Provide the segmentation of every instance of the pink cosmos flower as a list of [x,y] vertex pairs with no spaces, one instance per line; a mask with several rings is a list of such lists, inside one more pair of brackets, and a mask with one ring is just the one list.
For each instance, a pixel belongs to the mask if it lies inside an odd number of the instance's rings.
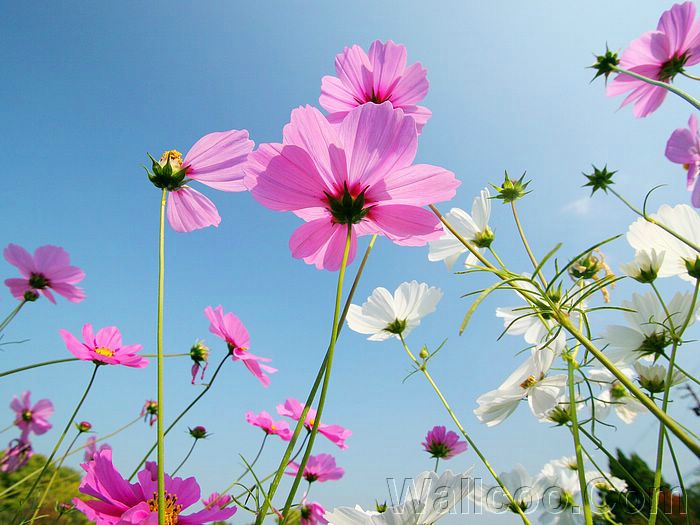
[[217,132],[206,135],[196,142],[183,159],[181,153],[175,150],[166,151],[158,163],[153,160],[153,173],[149,173],[149,177],[156,186],[168,190],[167,217],[172,228],[179,232],[188,232],[209,226],[218,226],[221,220],[215,205],[205,196],[189,186],[188,182],[193,180],[222,191],[233,192],[245,191],[242,168],[254,144],[250,139],[246,130],[232,130],[223,132]]
[[39,293],[43,294],[48,300],[55,304],[54,292],[75,303],[80,302],[86,298],[83,290],[75,285],[84,279],[85,275],[81,269],[70,265],[70,259],[68,253],[60,247],[48,245],[37,248],[33,256],[23,248],[15,244],[9,244],[4,250],[4,257],[11,264],[17,267],[22,277],[5,279],[5,282],[13,296],[19,300],[35,300]]
[[209,331],[218,336],[226,342],[233,361],[241,361],[256,378],[266,387],[271,383],[267,373],[275,373],[277,369],[264,364],[272,359],[255,355],[249,352],[250,340],[249,334],[246,328],[236,315],[231,312],[224,314],[221,304],[215,310],[210,306],[205,309],[205,314],[210,321]]
[[[324,436],[339,447],[341,449],[348,449],[345,440],[352,435],[352,431],[339,425],[332,425],[319,423],[318,433]],[[296,398],[288,398],[283,405],[278,405],[276,408],[279,415],[287,417],[297,421],[300,419],[304,406]],[[310,431],[314,424],[317,412],[314,408],[310,408],[305,419],[304,426]]]
[[112,450],[111,446],[105,443],[97,447],[97,438],[94,436],[90,436],[87,440],[84,449],[84,462],[88,462],[93,461],[96,454],[105,450]]
[[300,521],[301,525],[326,525],[328,522],[324,516],[326,512],[325,508],[316,502],[308,502],[304,496],[300,505]]
[[206,509],[216,508],[221,509],[229,504],[233,500],[230,495],[221,495],[217,492],[213,492],[208,498],[201,500]]
[[320,269],[337,270],[341,264],[348,228],[351,227],[351,248],[348,262],[354,260],[358,235],[381,234],[398,244],[416,246],[440,237],[442,229],[436,216],[422,206],[453,198],[459,183],[452,172],[439,167],[424,164],[412,165],[417,149],[417,135],[414,121],[399,109],[394,110],[390,102],[379,104],[368,103],[353,109],[339,126],[332,126],[319,110],[310,106],[296,108],[291,115],[291,122],[284,127],[282,144],[264,144],[250,156],[246,171],[246,183],[255,199],[266,207],[279,211],[292,211],[307,222],[294,232],[289,242],[293,257],[302,259]]
[[63,339],[68,350],[79,359],[93,362],[97,364],[117,364],[137,368],[142,368],[148,365],[149,360],[135,353],[142,349],[142,345],[136,344],[122,346],[122,337],[120,331],[114,326],[102,328],[94,335],[92,324],[88,323],[83,326],[82,332],[83,344],[67,330],[61,329],[59,333]]
[[149,426],[153,426],[156,422],[158,418],[158,404],[157,400],[146,400],[144,405],[139,416],[144,417],[144,421],[148,420]]
[[[692,1],[681,4],[676,4],[662,14],[656,30],[645,33],[631,43],[620,59],[619,67],[656,80],[669,83],[687,66],[691,66],[700,62],[700,22],[695,17],[696,9]],[[634,103],[633,114],[637,117],[646,117],[657,109],[662,103],[667,93],[666,89],[652,85],[624,74],[618,74],[608,86],[606,92],[608,96],[616,96],[630,92],[621,104]]]
[[428,92],[429,84],[426,71],[419,62],[407,67],[407,54],[405,46],[397,44],[390,40],[384,43],[376,39],[371,45],[368,54],[360,46],[354,45],[336,56],[335,65],[337,77],[323,76],[319,104],[331,114],[327,118],[332,122],[340,122],[353,109],[359,105],[371,102],[377,104],[387,101],[395,108],[399,108],[415,120],[418,132],[432,115],[429,109],[415,104],[422,100]]
[[[80,465],[87,472],[79,487],[80,493],[97,498],[85,501],[75,497],[73,502],[78,510],[98,525],[149,525],[158,523],[157,480],[157,465],[151,461],[147,463],[145,469],[138,473],[138,482],[132,484],[125,480],[112,464],[112,453],[108,450],[95,453],[94,460]],[[172,478],[166,474],[165,479],[166,505],[164,511],[166,524],[189,525],[200,525],[230,518],[237,511],[236,507],[223,509],[215,505],[187,515],[181,513],[200,500],[200,488],[195,478]]]
[[286,421],[274,421],[269,413],[263,410],[259,415],[251,411],[247,411],[245,416],[248,423],[252,425],[260,428],[267,434],[278,435],[283,441],[290,441],[293,434]]
[[0,472],[7,473],[14,472],[25,466],[33,454],[33,450],[30,442],[22,439],[14,439],[8,444],[8,448],[4,450],[2,455],[0,458]]
[[30,391],[24,391],[20,397],[14,396],[10,404],[10,408],[15,412],[15,419],[14,423],[21,431],[21,441],[28,441],[28,436],[32,433],[38,435],[42,435],[52,428],[52,424],[47,420],[53,414],[54,408],[52,402],[47,399],[40,399],[33,407],[30,400],[31,395]]
[[[322,482],[341,479],[344,474],[344,469],[336,466],[335,458],[329,454],[320,454],[315,456],[311,455],[308,460],[303,472],[303,478],[310,483],[317,481]],[[290,461],[286,474],[292,476],[296,476],[299,469],[299,464]]]
[[665,153],[667,158],[674,163],[682,164],[687,170],[687,189],[692,192],[691,201],[694,207],[700,207],[700,184],[696,184],[698,176],[700,172],[700,137],[696,115],[691,115],[688,122],[688,128],[678,128],[672,134],[667,143]]
[[426,434],[426,441],[421,444],[426,451],[430,453],[432,458],[449,459],[467,450],[467,442],[460,440],[458,434],[452,431],[446,431],[445,426],[436,426]]

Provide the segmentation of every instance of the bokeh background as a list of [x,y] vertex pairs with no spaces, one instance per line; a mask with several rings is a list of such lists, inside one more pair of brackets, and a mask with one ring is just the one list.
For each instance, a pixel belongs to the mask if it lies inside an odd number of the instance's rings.
[[[638,120],[604,95],[602,79],[591,84],[593,52],[622,48],[640,33],[655,28],[659,14],[672,2],[603,1],[572,3],[361,1],[349,3],[267,2],[4,2],[0,36],[2,130],[2,244],[16,242],[32,250],[45,243],[63,246],[86,272],[87,300],[80,304],[38,302],[28,305],[6,333],[4,341],[28,341],[1,347],[2,370],[69,355],[57,333],[61,327],[77,333],[84,322],[121,327],[126,342],[142,342],[147,353],[155,352],[158,192],[145,178],[146,151],[156,156],[170,147],[185,151],[201,136],[212,131],[247,128],[256,142],[278,141],[292,107],[317,103],[322,75],[333,74],[334,55],[355,42],[367,48],[374,39],[390,39],[408,46],[409,63],[419,61],[428,69],[431,88],[424,102],[434,113],[420,138],[418,161],[446,166],[463,181],[453,205],[470,210],[472,198],[484,186],[527,171],[533,192],[520,203],[521,216],[537,255],[563,240],[560,258],[565,259],[607,236],[625,232],[634,215],[608,195],[590,197],[581,174],[594,163],[618,170],[616,188],[638,204],[654,184],[669,185],[655,193],[651,204],[687,202],[682,169],[664,159],[665,141],[674,128],[685,126],[691,109],[673,96],[650,118]],[[243,421],[246,409],[271,411],[288,396],[304,398],[328,342],[336,277],[291,258],[287,242],[299,219],[262,208],[248,195],[205,191],[220,209],[222,225],[185,235],[166,231],[165,351],[186,352],[198,337],[211,344],[213,367],[226,349],[209,332],[203,308],[220,304],[239,315],[252,333],[252,352],[272,357],[279,370],[266,390],[238,363],[227,364],[211,391],[166,441],[168,467],[178,464],[190,444],[186,427],[204,424],[213,436],[200,444],[182,473],[198,476],[205,492],[222,489],[243,470],[239,454],[252,458],[263,434]],[[567,432],[536,422],[525,405],[500,427],[488,429],[473,417],[476,396],[497,386],[520,362],[521,338],[497,339],[502,327],[493,310],[518,302],[504,293],[486,300],[461,338],[457,329],[471,302],[459,296],[491,282],[482,276],[458,276],[427,260],[427,248],[401,248],[379,238],[355,299],[361,303],[377,285],[393,289],[404,280],[418,279],[446,292],[438,309],[408,339],[416,349],[449,339],[431,369],[464,423],[500,472],[521,463],[534,475],[546,461],[573,453]],[[397,342],[373,343],[346,329],[339,342],[325,421],[353,429],[347,452],[319,438],[316,451],[332,452],[347,472],[341,481],[315,485],[311,496],[329,508],[391,499],[387,478],[402,480],[434,465],[419,443],[435,423],[453,427],[427,384],[418,376],[402,384],[410,365]],[[140,370],[106,366],[78,418],[90,420],[99,437],[137,416],[145,399],[155,397],[156,366]],[[55,402],[54,431],[34,440],[38,451],[48,452],[85,386],[92,366],[73,362],[1,379],[0,406],[25,389]],[[600,431],[611,444],[652,459],[657,431],[652,416],[641,416],[631,429],[611,417],[617,428]],[[203,387],[190,385],[189,358],[168,360],[165,417],[170,421]],[[494,201],[492,220],[496,249],[512,268],[529,269],[507,208]],[[141,423],[110,441],[118,467],[128,473],[154,441],[155,429]],[[614,270],[633,254],[622,238],[605,251]],[[670,411],[694,430],[699,429],[688,400],[677,400]],[[276,466],[283,447],[272,439],[258,470],[263,475]],[[471,451],[443,465],[456,470],[475,464],[478,476],[485,472]],[[700,358],[691,346],[679,355],[683,367],[700,372]],[[466,520],[508,524],[514,518],[468,515]],[[613,293],[613,302],[628,298],[632,286],[621,284]],[[698,466],[694,457],[679,452],[687,474]],[[8,312],[16,302],[4,289],[0,307]],[[2,260],[0,276],[15,276],[15,269]],[[615,315],[597,315],[598,333]],[[12,422],[9,408],[0,413],[0,428]],[[676,281],[664,284],[666,291],[687,286]],[[249,518],[241,513],[232,521],[245,524]],[[697,89],[689,80],[679,79],[680,86]]]

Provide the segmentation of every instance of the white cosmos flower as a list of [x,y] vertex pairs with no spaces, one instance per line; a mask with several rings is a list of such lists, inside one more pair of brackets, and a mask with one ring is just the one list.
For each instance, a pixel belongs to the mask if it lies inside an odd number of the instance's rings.
[[628,263],[624,263],[620,265],[621,270],[628,276],[642,283],[651,283],[656,279],[663,263],[665,255],[664,251],[658,252],[653,247],[650,251],[644,250],[640,250],[636,252],[634,261]]
[[454,473],[448,470],[439,476],[434,472],[427,471],[420,474],[414,478],[403,503],[388,507],[385,512],[365,511],[360,506],[350,507],[339,507],[330,512],[326,512],[325,517],[331,525],[430,525],[449,513],[463,499],[474,491],[474,482],[470,469],[463,473]]
[[[638,375],[638,380],[641,386],[651,393],[657,393],[664,392],[665,388],[667,369],[664,365],[660,364],[645,365],[640,362],[634,363],[634,368]],[[687,380],[686,376],[677,370],[674,369],[671,380],[671,387],[683,383]]]
[[[617,364],[630,364],[641,358],[651,359],[658,356],[671,342],[668,328],[672,322],[675,328],[681,327],[688,317],[692,301],[692,293],[688,292],[682,293],[678,291],[667,305],[668,315],[656,295],[652,292],[641,295],[635,293],[630,301],[622,301],[622,306],[630,311],[625,311],[624,316],[629,326],[615,325],[607,326],[601,335],[603,341],[608,345],[605,352],[608,358]],[[697,304],[696,309],[690,317],[689,325],[695,321],[697,316]]]
[[402,283],[392,295],[387,289],[380,287],[375,289],[367,300],[361,307],[353,304],[349,307],[347,318],[348,326],[354,331],[364,334],[370,334],[369,340],[382,341],[394,336],[398,339],[399,335],[407,336],[414,328],[420,324],[422,318],[435,311],[437,304],[443,296],[442,290],[423,283],[419,284],[416,280]]
[[[595,416],[597,420],[604,420],[608,415],[613,409],[620,420],[627,424],[632,424],[638,415],[647,411],[643,404],[632,395],[627,390],[607,369],[591,369],[588,373],[590,378],[600,384],[602,391],[597,397],[595,401]],[[620,369],[626,376],[631,377],[632,373],[630,368],[625,367]]]
[[[627,239],[630,245],[637,251],[650,251],[654,249],[658,252],[666,252],[658,274],[659,277],[679,276],[680,278],[695,284],[695,279],[688,274],[684,261],[688,259],[694,262],[699,254],[692,248],[654,224],[641,218],[630,225],[627,234]],[[681,204],[674,207],[664,204],[651,217],[696,245],[700,244],[700,216],[693,208],[685,204]]]
[[566,387],[567,379],[565,375],[547,375],[555,356],[553,351],[545,348],[540,350],[533,350],[532,355],[497,388],[480,396],[477,400],[479,407],[473,411],[480,421],[488,426],[498,425],[513,413],[523,399],[527,399],[528,403],[533,414],[539,418],[543,418],[556,406]]
[[560,330],[554,321],[543,319],[534,313],[534,309],[528,306],[522,306],[520,307],[501,307],[496,309],[496,316],[503,319],[505,329],[507,334],[515,336],[522,335],[527,343],[541,349],[546,347],[554,351],[558,356],[566,345],[566,334],[564,330]]
[[[563,458],[546,464],[538,477],[536,484],[543,495],[543,512],[538,523],[557,525],[578,525],[584,523],[583,513],[578,500],[580,496],[580,485],[576,468],[571,469],[570,458]],[[561,465],[562,460],[568,460],[570,464]]]
[[[459,208],[453,208],[445,215],[445,219],[457,232],[460,236],[474,244],[481,252],[490,245],[494,237],[493,233],[488,224],[491,208],[490,194],[488,188],[484,188],[474,200],[470,214]],[[469,250],[448,230],[443,226],[444,235],[440,239],[429,242],[429,253],[428,257],[430,261],[444,261],[449,270],[461,255]],[[477,259],[470,251],[465,264],[469,266],[479,263]]]
[[[508,472],[502,472],[499,476],[501,480],[512,496],[515,501],[523,512],[527,513],[528,510],[537,506],[542,495],[539,486],[522,465],[516,465],[514,469]],[[489,512],[500,514],[505,511],[517,513],[517,510],[513,508],[511,502],[505,495],[502,488],[498,485],[491,486],[480,489],[478,494],[475,495],[476,502]]]

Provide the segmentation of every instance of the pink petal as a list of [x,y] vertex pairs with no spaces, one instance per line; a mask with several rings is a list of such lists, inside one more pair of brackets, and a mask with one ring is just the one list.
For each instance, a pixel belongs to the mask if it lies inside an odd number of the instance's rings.
[[336,56],[335,65],[337,75],[340,80],[354,95],[360,103],[365,103],[369,99],[372,82],[371,65],[368,57],[364,50],[358,45],[354,45]]
[[[86,297],[85,293],[82,289],[71,284],[58,282],[54,284],[52,281],[51,287],[54,291],[68,300],[75,303],[83,301]],[[44,292],[47,290],[43,290]]]
[[25,292],[31,290],[27,278],[9,278],[4,281],[5,285],[9,288],[11,293],[16,299],[23,300]]
[[687,129],[679,128],[674,131],[667,142],[665,153],[666,157],[672,162],[683,164],[688,164],[695,161],[695,157],[691,152],[691,148],[695,147],[696,137]]
[[34,260],[38,271],[48,276],[54,272],[62,269],[67,266],[70,266],[70,259],[68,253],[61,247],[46,245],[36,249],[34,253]]
[[114,351],[120,348],[122,344],[122,337],[120,332],[116,326],[110,326],[100,329],[97,333],[95,339],[97,348],[106,348]]
[[[391,96],[394,88],[400,80],[405,68],[407,55],[405,46],[396,44],[389,39],[385,44],[376,39],[371,45],[368,53],[368,57],[371,65],[372,77],[372,93],[374,100],[385,101]],[[392,102],[395,104],[392,96]]]
[[409,204],[417,206],[423,206],[449,200],[453,198],[460,183],[452,172],[440,167],[423,164],[417,164],[390,173],[367,190],[366,198],[374,202],[389,201],[393,204]]
[[428,108],[421,106],[401,106],[406,115],[412,117],[415,121],[417,130],[419,134],[424,126],[432,115],[432,112]]
[[210,226],[219,226],[221,219],[215,206],[207,197],[187,186],[185,186],[177,190],[169,192],[167,206],[167,215],[169,223],[174,230],[180,232],[190,232],[194,230]]
[[319,104],[327,111],[333,113],[339,113],[345,115],[355,107],[359,105],[358,101],[350,87],[345,85],[339,78],[330,76],[323,76],[321,86],[321,94],[319,98]]
[[[347,233],[347,225],[332,223],[329,218],[324,218],[305,223],[295,231],[290,239],[289,244],[293,257],[302,259],[308,264],[313,264],[319,269],[325,269],[334,271],[339,269],[342,261]],[[351,241],[351,246],[348,261],[348,266],[354,258],[356,250],[356,236],[353,230]]]
[[352,110],[341,124],[339,130],[348,165],[348,177],[350,185],[362,188],[370,186],[389,173],[410,165],[415,157],[417,149],[417,134],[415,122],[412,118],[405,115],[402,110],[395,110],[389,101],[380,105],[369,103]]
[[380,205],[372,208],[367,218],[372,221],[393,241],[400,240],[417,236],[423,236],[441,230],[439,221],[433,213],[420,207],[398,204],[399,205],[390,204],[388,205]]
[[18,245],[10,243],[4,250],[3,254],[6,260],[15,267],[17,267],[23,277],[29,278],[31,273],[36,270],[33,258],[25,249]]
[[87,323],[82,327],[82,332],[83,342],[89,347],[93,349],[96,347],[95,337],[93,327],[91,323]]
[[75,338],[71,333],[63,329],[59,331],[60,336],[62,337],[67,348],[73,355],[79,359],[86,360],[90,360],[91,356],[89,352],[86,347]]
[[185,157],[183,165],[188,166],[187,177],[222,191],[245,191],[243,166],[253,148],[254,143],[249,139],[248,130],[232,130],[207,134],[194,144]]
[[427,71],[422,67],[420,63],[415,63],[406,69],[393,91],[391,100],[394,105],[401,107],[414,105],[426,96],[429,88],[429,83],[427,79]]
[[668,37],[671,48],[671,54],[682,53],[686,50],[686,40],[693,26],[695,18],[695,5],[691,2],[686,2],[682,4],[675,4],[671,9],[666,11],[661,16],[657,28],[659,31],[663,31]]

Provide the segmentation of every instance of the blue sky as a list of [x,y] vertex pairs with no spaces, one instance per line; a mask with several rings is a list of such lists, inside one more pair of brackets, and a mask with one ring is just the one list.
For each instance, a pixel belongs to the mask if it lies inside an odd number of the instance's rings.
[[[665,2],[588,2],[584,4],[372,2],[333,3],[127,2],[115,3],[6,3],[0,50],[4,73],[0,94],[5,132],[0,147],[4,176],[2,245],[13,241],[31,249],[47,243],[63,246],[86,272],[87,300],[80,304],[38,302],[27,307],[6,333],[7,340],[30,339],[2,351],[3,369],[68,356],[57,332],[61,327],[77,333],[84,322],[121,327],[126,342],[142,342],[147,353],[155,352],[158,192],[144,177],[145,154],[176,148],[184,152],[205,132],[247,128],[256,142],[277,141],[293,107],[317,103],[321,76],[333,73],[333,58],[344,46],[391,38],[408,46],[409,62],[419,61],[428,69],[431,89],[424,102],[434,113],[420,138],[418,160],[452,169],[463,183],[452,204],[469,210],[473,196],[490,182],[500,182],[504,169],[516,176],[527,170],[533,192],[520,205],[522,219],[538,255],[563,240],[562,259],[605,237],[624,232],[634,217],[611,198],[600,194],[589,200],[581,174],[592,162],[619,170],[615,187],[637,203],[651,186],[665,182],[653,204],[686,202],[682,170],[664,159],[664,144],[671,131],[686,124],[690,109],[673,97],[652,117],[639,121],[604,95],[602,81],[591,83],[593,52],[622,48],[635,36],[654,27]],[[246,409],[271,411],[288,396],[304,397],[328,343],[336,276],[291,259],[286,242],[299,220],[261,207],[248,195],[206,191],[221,211],[222,226],[184,235],[167,230],[165,341],[167,352],[185,352],[198,337],[207,339],[215,362],[225,350],[208,332],[203,308],[220,304],[239,315],[252,333],[252,352],[271,357],[280,371],[266,391],[236,362],[227,365],[209,394],[174,432],[167,448],[168,465],[177,465],[189,444],[185,427],[204,424],[214,435],[197,449],[183,473],[198,475],[205,491],[223,489],[241,470],[238,454],[254,455],[262,435],[243,421]],[[472,415],[477,395],[496,387],[520,362],[521,339],[507,337],[497,342],[501,327],[493,309],[516,301],[505,295],[486,300],[461,338],[456,331],[470,303],[459,296],[488,284],[485,278],[452,275],[441,264],[428,263],[426,248],[399,248],[380,238],[358,290],[359,303],[378,285],[393,289],[404,280],[418,279],[440,287],[446,294],[437,311],[409,338],[412,345],[447,343],[433,370],[459,415],[499,471],[520,462],[534,473],[547,461],[573,452],[566,433],[535,422],[524,406],[501,427],[486,429]],[[372,503],[388,497],[385,478],[410,476],[432,466],[419,444],[430,426],[450,423],[430,390],[418,377],[402,385],[409,364],[397,343],[373,343],[346,330],[340,337],[326,419],[353,429],[348,450],[336,456],[348,473],[342,481],[314,487],[313,496],[328,506]],[[136,416],[146,398],[155,396],[155,366],[140,371],[106,367],[80,415],[105,434]],[[55,402],[55,428],[63,426],[89,377],[90,365],[71,363],[5,378],[0,384],[0,402],[25,389]],[[506,208],[494,202],[495,247],[513,269],[529,269]],[[201,390],[189,384],[189,359],[167,361],[167,420]],[[155,433],[144,424],[112,440],[117,466],[128,472],[150,445]],[[631,427],[604,432],[614,445],[652,457],[655,427],[648,415]],[[623,240],[610,247],[609,261],[614,268],[632,256]],[[671,410],[676,417],[698,429],[686,402],[679,399]],[[261,462],[261,472],[276,465],[282,447],[275,443]],[[450,462],[454,469],[478,463],[470,452]],[[683,351],[682,364],[697,372],[700,358]],[[35,440],[39,451],[50,448],[57,431]],[[613,293],[614,301],[628,297],[631,288],[623,284]],[[14,276],[14,268],[0,260],[0,276]],[[15,303],[5,290],[0,304],[8,312]],[[317,451],[338,452],[321,439]],[[483,522],[508,523],[506,517]],[[678,81],[692,91],[691,80]]]

